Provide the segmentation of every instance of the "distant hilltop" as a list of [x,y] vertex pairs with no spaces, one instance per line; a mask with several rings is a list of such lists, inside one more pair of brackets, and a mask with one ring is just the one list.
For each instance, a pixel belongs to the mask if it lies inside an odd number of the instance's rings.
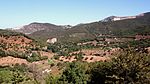
[[51,38],[56,38],[54,41],[57,39],[58,42],[75,42],[88,39],[94,39],[101,35],[115,36],[119,37],[122,36],[134,36],[138,34],[150,34],[150,12],[146,12],[138,15],[132,16],[122,16],[124,17],[116,16],[112,16],[108,17],[103,20],[101,20],[94,22],[81,24],[73,26],[67,25],[57,25],[49,23],[42,23],[34,22],[27,25],[22,26],[22,27],[10,29],[17,32],[20,32],[26,34],[31,37],[41,41],[42,42],[54,43],[50,41],[53,39],[48,39]]
[[125,16],[121,17],[117,16],[111,16],[106,18],[102,20],[103,22],[114,21],[124,20],[129,19],[133,19],[144,16],[146,14],[143,13],[135,16]]

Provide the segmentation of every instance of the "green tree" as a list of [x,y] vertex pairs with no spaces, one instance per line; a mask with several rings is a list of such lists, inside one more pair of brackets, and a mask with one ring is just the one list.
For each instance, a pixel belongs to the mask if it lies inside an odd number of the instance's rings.
[[112,67],[112,72],[114,77],[115,75],[116,80],[115,80],[116,82],[114,83],[123,83],[127,84],[132,83],[146,83],[150,82],[149,78],[150,80],[150,55],[142,53],[133,52],[129,51],[126,51],[128,52],[121,53],[118,57],[113,60]]
[[4,57],[7,56],[7,53],[3,50],[0,49],[0,57]]
[[68,65],[70,66],[68,67],[64,70],[62,75],[60,79],[60,81],[63,81],[64,83],[75,84],[87,84],[89,77],[90,76],[86,73],[86,69],[85,68],[81,63],[77,62],[74,62]]
[[45,79],[45,83],[48,84],[63,84],[59,81],[59,77],[54,76],[51,74],[49,74]]
[[90,75],[91,81],[88,83],[93,84],[105,84],[107,80],[108,81],[109,80],[108,76],[111,75],[111,69],[112,63],[110,62],[95,62],[97,63],[92,63],[91,65],[92,67],[90,71]]

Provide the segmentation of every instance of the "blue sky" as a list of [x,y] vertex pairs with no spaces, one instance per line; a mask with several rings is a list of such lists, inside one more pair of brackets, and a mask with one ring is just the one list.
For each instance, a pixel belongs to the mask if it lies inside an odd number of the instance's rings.
[[150,2],[150,0],[0,0],[0,28],[7,28],[19,26],[31,23],[32,22],[52,23],[54,24],[61,25],[68,25],[66,24],[75,25],[81,23],[85,23],[89,22],[98,21],[108,16],[117,15],[115,16],[120,16],[135,15],[140,13],[149,12],[150,12],[150,6],[149,8]]

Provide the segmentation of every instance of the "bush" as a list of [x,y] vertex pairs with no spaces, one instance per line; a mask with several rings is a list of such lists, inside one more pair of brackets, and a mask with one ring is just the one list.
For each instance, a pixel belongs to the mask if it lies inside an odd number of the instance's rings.
[[8,69],[10,68],[0,68],[0,83],[3,84],[18,84],[22,82],[24,82],[30,80],[29,78],[19,71],[17,71],[14,69],[16,71],[12,71]]
[[60,56],[56,55],[53,56],[55,60],[58,60]]
[[116,58],[113,60],[112,71],[113,75],[117,78],[116,81],[116,82],[128,84],[129,83],[146,83],[150,82],[150,71],[149,73],[150,69],[150,55],[142,53],[137,53],[133,51],[134,52],[129,51],[127,52],[125,52],[121,54]]
[[80,45],[79,47],[76,43],[72,43],[70,42],[68,43],[61,43],[49,44],[48,46],[48,50],[50,50],[55,53],[56,53],[61,56],[68,56],[69,54],[69,53],[80,50]]
[[0,49],[0,57],[4,57],[7,56],[7,53],[4,51]]
[[41,58],[40,54],[34,52],[30,54],[32,55],[28,57],[27,60],[27,61],[32,62],[36,61],[40,61],[40,56]]
[[50,65],[54,63],[53,59],[48,59],[48,64],[50,64]]
[[129,46],[135,48],[145,48],[150,46],[150,40],[149,39],[146,39],[142,40],[138,40],[130,41],[126,43],[121,44],[119,47],[122,48],[128,48]]
[[125,52],[121,52],[117,57],[112,60],[112,62],[106,62],[99,64],[95,67],[93,67],[90,73],[91,73],[91,80],[92,84],[98,83],[102,83],[102,84],[106,83],[117,84],[139,84],[143,83],[145,84],[150,82],[150,71],[149,73],[150,69],[150,55],[142,53],[137,53],[133,51],[127,51]]
[[70,63],[68,67],[64,70],[62,75],[59,80],[60,81],[70,84],[87,84],[89,80],[89,76],[86,72],[85,66],[84,66],[81,64],[77,62],[72,62],[74,63]]
[[47,60],[49,58],[46,56],[42,56],[41,55],[40,60]]
[[62,84],[59,80],[58,82],[59,79],[60,78],[56,76],[56,77],[51,74],[47,75],[49,76],[45,76],[47,77],[44,79],[46,84]]
[[83,56],[83,54],[84,53],[80,52],[76,55],[76,59],[78,60],[82,60]]

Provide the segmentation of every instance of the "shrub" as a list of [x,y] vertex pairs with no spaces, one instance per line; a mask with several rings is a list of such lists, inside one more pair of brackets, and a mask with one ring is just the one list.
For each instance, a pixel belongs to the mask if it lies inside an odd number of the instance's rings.
[[68,67],[64,70],[62,75],[59,80],[60,81],[61,81],[71,84],[84,84],[88,83],[89,79],[89,76],[86,72],[85,66],[84,66],[81,64],[77,62],[72,62],[74,63],[70,63]]
[[40,55],[37,53],[34,52],[31,54],[32,55],[27,58],[27,61],[32,62],[41,60],[40,59]]
[[103,83],[120,84],[139,84],[143,83],[145,84],[150,82],[150,71],[149,73],[150,69],[150,55],[143,53],[137,53],[133,51],[126,51],[122,52],[115,58],[110,62],[105,62],[97,65],[95,68],[93,67],[90,73],[91,73],[91,80],[92,84],[98,83],[102,83],[103,84]]
[[84,53],[80,52],[76,55],[76,59],[78,60],[82,60],[83,56],[83,54]]
[[0,57],[4,57],[7,56],[7,53],[3,50],[0,49]]
[[69,54],[69,53],[80,50],[80,45],[79,47],[76,43],[72,43],[70,42],[68,43],[61,43],[49,44],[48,46],[48,50],[50,50],[55,53],[56,53],[61,56],[61,55],[64,56],[68,56]]
[[150,69],[150,55],[142,53],[137,53],[133,51],[134,52],[129,51],[127,52],[121,53],[118,57],[114,59],[112,65],[113,63],[112,68],[112,72],[115,77],[117,77],[117,78],[116,82],[128,84],[129,83],[146,83],[150,82],[150,71],[149,73]]
[[40,60],[47,60],[49,58],[46,56],[42,56],[41,55]]
[[[30,80],[29,78],[19,71],[12,71],[8,69],[10,68],[1,68],[0,71],[0,83],[3,84],[20,84],[18,83],[24,82]],[[14,68],[14,70],[15,70],[15,69]]]
[[53,56],[55,60],[58,60],[60,56],[56,55]]
[[62,84],[60,81],[58,81],[59,79],[59,77],[51,75],[53,74],[48,74],[50,75],[46,76],[45,80],[44,78],[46,84]]

